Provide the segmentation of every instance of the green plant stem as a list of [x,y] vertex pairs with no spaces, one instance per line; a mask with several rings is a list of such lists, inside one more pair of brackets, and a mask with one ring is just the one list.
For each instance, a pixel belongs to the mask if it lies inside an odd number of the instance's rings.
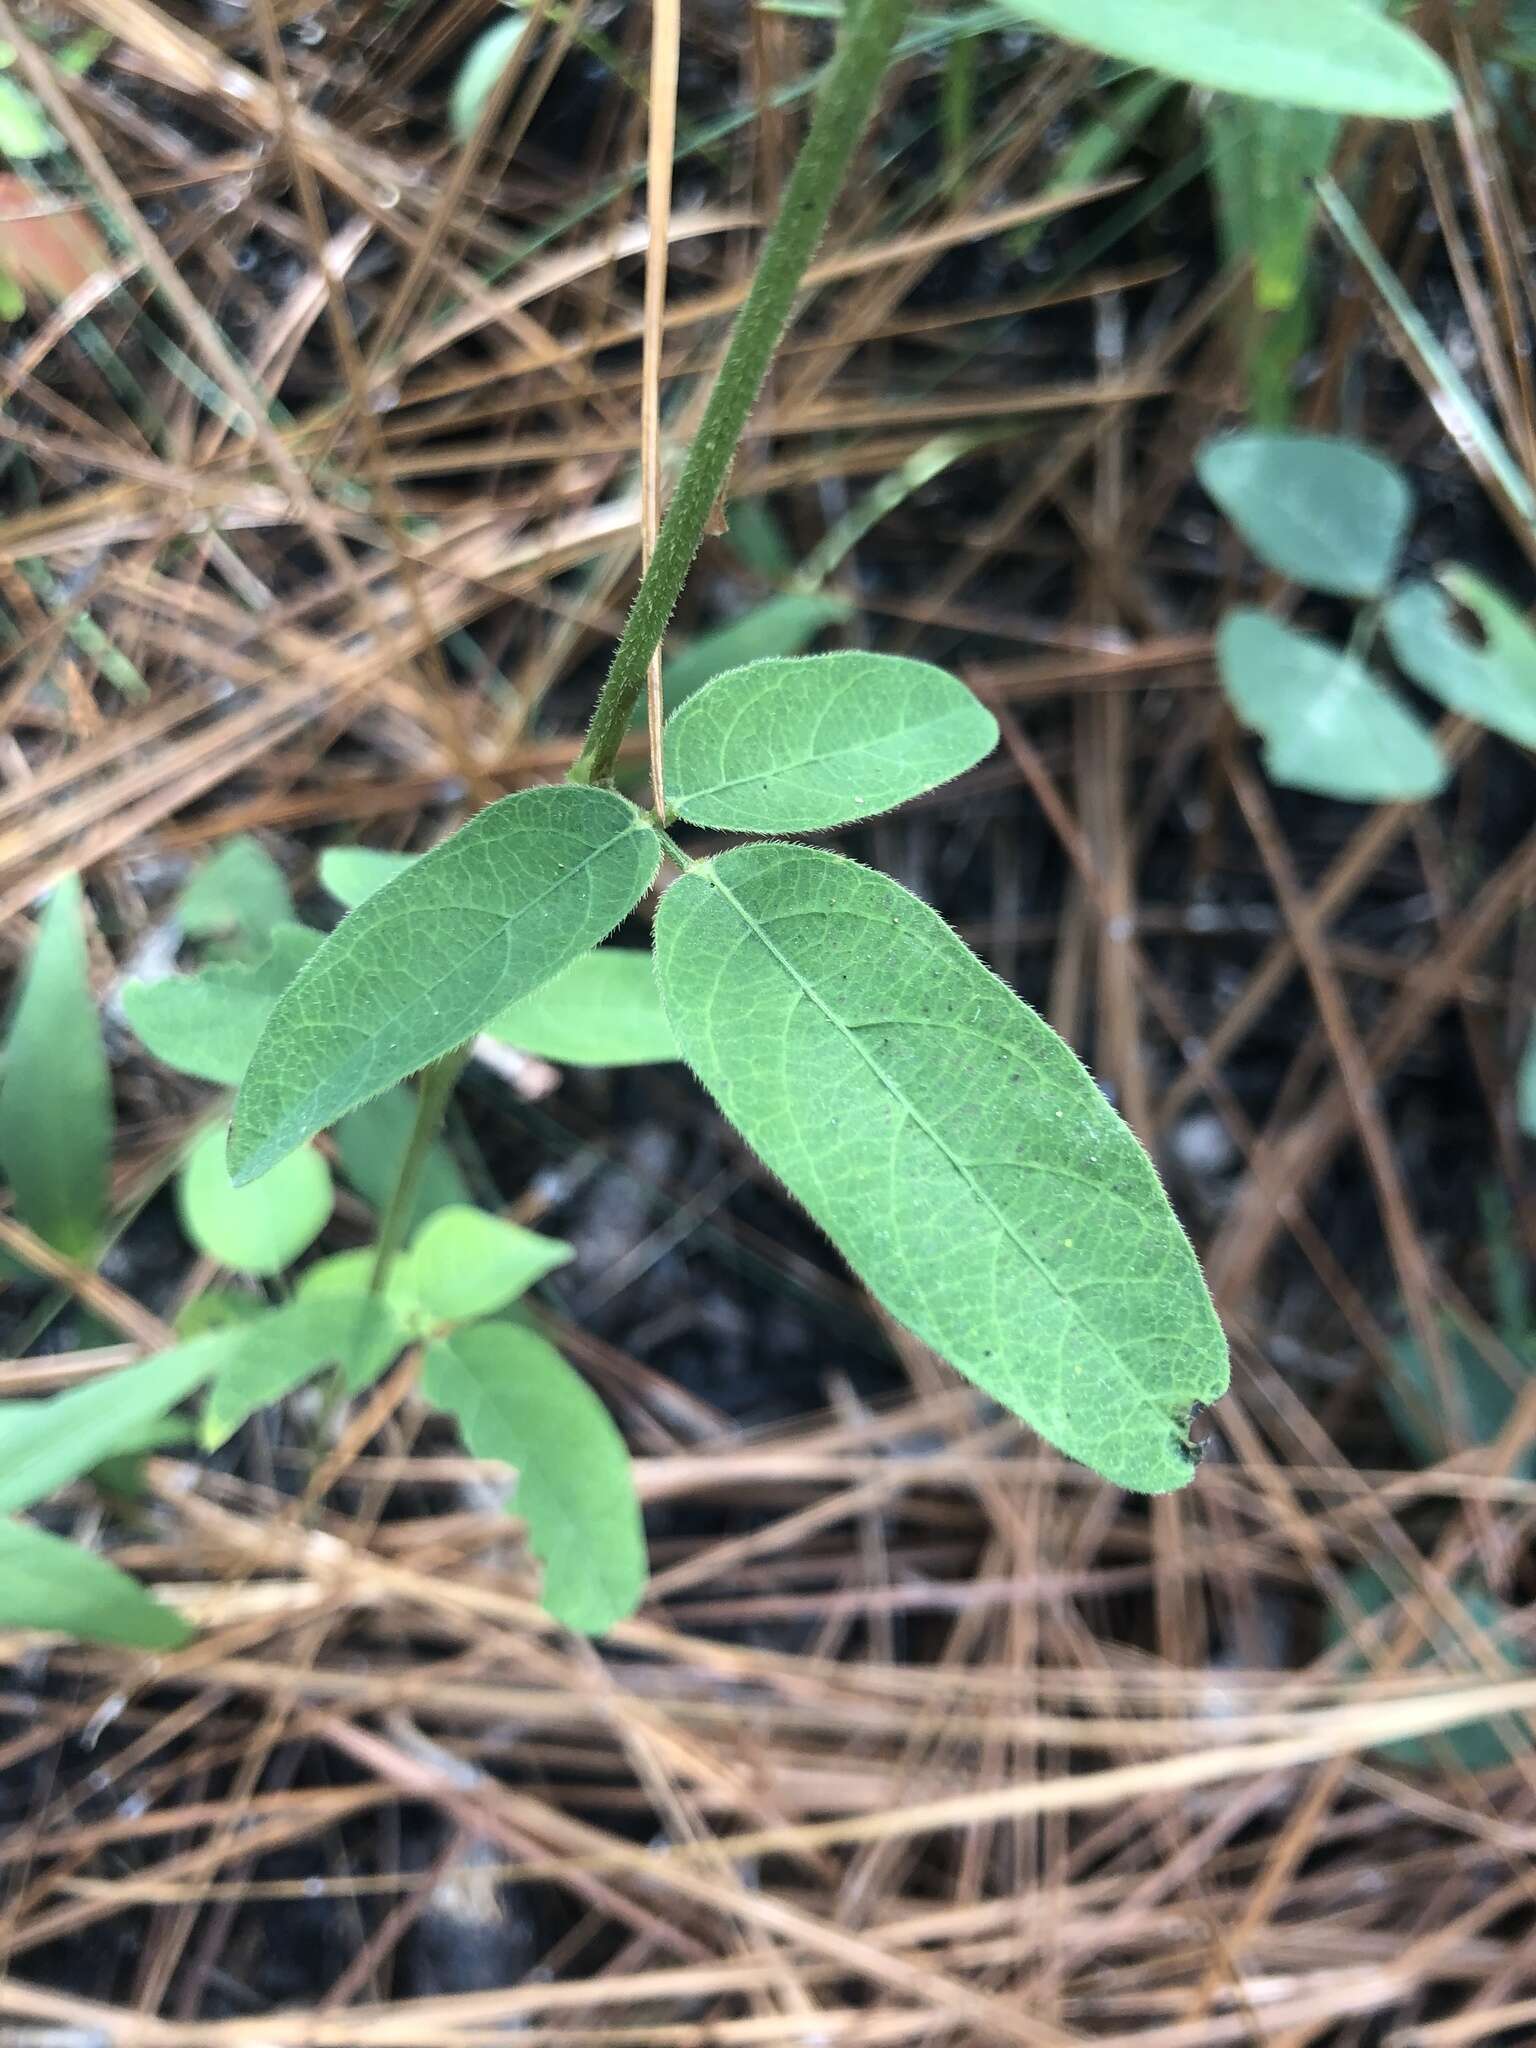
[[569,773],[573,783],[607,782],[645,684],[647,668],[661,641],[781,337],[788,323],[801,283],[863,135],[911,0],[862,0],[850,12],[775,221],[659,534],[655,551],[616,651],[583,750]]
[[438,1136],[452,1093],[472,1049],[468,1043],[446,1054],[424,1069],[419,1080],[415,1122],[382,1220],[369,1282],[369,1294],[382,1294],[408,1229],[423,1169],[431,1149]]

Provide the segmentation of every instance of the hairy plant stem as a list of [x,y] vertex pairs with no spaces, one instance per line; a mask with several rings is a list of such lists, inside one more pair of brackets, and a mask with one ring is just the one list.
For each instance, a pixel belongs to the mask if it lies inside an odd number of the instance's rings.
[[440,1130],[452,1092],[469,1057],[472,1045],[468,1042],[436,1060],[421,1072],[414,1125],[383,1216],[368,1285],[369,1294],[381,1294],[408,1230],[423,1169]]
[[780,340],[791,316],[797,294],[867,125],[911,0],[861,0],[848,8],[846,26],[821,88],[810,125],[688,456],[598,702],[583,750],[569,773],[571,782],[607,782],[643,691],[649,664],[659,646]]

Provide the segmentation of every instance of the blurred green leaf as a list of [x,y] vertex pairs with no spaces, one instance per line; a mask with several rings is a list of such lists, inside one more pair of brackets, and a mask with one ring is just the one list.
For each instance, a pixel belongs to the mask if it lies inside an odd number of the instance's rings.
[[41,918],[9,1032],[0,1095],[0,1166],[13,1192],[16,1214],[41,1238],[68,1257],[90,1264],[99,1248],[106,1218],[114,1118],[109,1071],[90,981],[83,894],[77,876],[59,882]]
[[237,1189],[231,1184],[226,1163],[227,1125],[220,1121],[204,1129],[185,1157],[177,1179],[177,1205],[183,1229],[193,1247],[232,1270],[266,1278],[279,1274],[307,1249],[328,1222],[335,1202],[329,1168],[313,1144],[288,1155],[257,1182]]
[[[1415,1770],[1437,1770],[1442,1753],[1449,1753],[1463,1768],[1476,1772],[1498,1769],[1528,1751],[1528,1744],[1507,1741],[1499,1723],[1490,1720],[1466,1724],[1432,1739],[1418,1737],[1379,1746],[1377,1755]],[[1451,1588],[1468,1622],[1468,1633],[1494,1639],[1511,1672],[1530,1668],[1530,1657],[1511,1634],[1514,1611],[1495,1597],[1481,1579],[1468,1575]],[[1378,1572],[1363,1564],[1349,1573],[1344,1584],[1367,1620],[1379,1616],[1390,1626],[1373,1630],[1370,1639],[1379,1654],[1383,1653],[1399,1619],[1396,1595]],[[1462,1675],[1474,1668],[1486,1683],[1494,1676],[1480,1663],[1475,1668],[1461,1634],[1437,1615],[1429,1640],[1410,1658],[1408,1669],[1421,1672],[1431,1667]],[[1331,1646],[1343,1642],[1350,1634],[1343,1615],[1335,1610],[1328,1616],[1327,1641]],[[1367,1668],[1368,1659],[1357,1649],[1343,1662],[1342,1670],[1356,1672]]]
[[1445,787],[1449,770],[1429,730],[1357,660],[1256,611],[1238,610],[1226,616],[1217,639],[1222,684],[1239,717],[1263,737],[1265,769],[1275,783],[1357,803],[1429,799]]
[[1450,111],[1459,98],[1454,79],[1439,58],[1420,40],[1355,0],[1287,0],[1287,4],[1233,5],[1233,0],[1009,0],[1013,11],[1029,22],[1105,54],[1213,89],[1296,105],[1396,119],[1422,119]]
[[140,1363],[114,1371],[95,1382],[37,1401],[0,1401],[0,1515],[31,1507],[138,1439],[141,1430],[165,1416],[231,1358],[241,1335],[237,1330],[220,1330],[186,1342]]
[[1203,485],[1262,561],[1290,580],[1319,591],[1354,597],[1380,596],[1395,574],[1412,513],[1412,497],[1402,471],[1360,444],[1335,437],[1279,430],[1252,430],[1205,443],[1196,457],[1196,470]]
[[319,865],[320,880],[327,891],[350,909],[356,907],[397,876],[415,865],[420,856],[359,846],[329,848],[322,853]]
[[194,1077],[223,1085],[238,1085],[277,999],[322,942],[321,935],[297,924],[279,924],[272,930],[270,952],[254,963],[233,962],[210,965],[191,975],[173,975],[154,982],[130,982],[121,993],[125,1018],[151,1053],[166,1064]]
[[[1451,565],[1438,571],[1438,587],[1426,582],[1413,582],[1395,593],[1384,608],[1383,623],[1392,653],[1406,674],[1447,707],[1528,748],[1536,748],[1536,635],[1518,611],[1495,589],[1469,569]],[[1456,623],[1452,599],[1474,615],[1483,633],[1481,645]]]
[[407,1254],[411,1285],[418,1301],[436,1321],[462,1322],[490,1315],[517,1299],[545,1275],[574,1258],[573,1247],[469,1206],[439,1209],[420,1229]]
[[34,96],[22,86],[7,76],[0,76],[0,154],[14,162],[30,161],[45,155],[61,145]]
[[422,1396],[454,1417],[472,1454],[514,1466],[519,1476],[513,1507],[527,1525],[530,1547],[544,1565],[542,1596],[547,1611],[567,1627],[600,1635],[634,1612],[644,1592],[647,1572],[644,1530],[627,1449],[605,1408],[585,1382],[542,1337],[509,1323],[483,1323],[428,1348],[422,1380]]
[[509,1007],[486,1026],[487,1035],[525,1052],[569,1066],[614,1067],[669,1061],[680,1057],[663,1008],[649,952],[607,945],[581,957],[534,994]]
[[1521,1064],[1518,1080],[1517,1100],[1519,1121],[1527,1135],[1536,1138],[1536,1022],[1533,1022]]
[[256,839],[243,835],[231,839],[200,869],[178,899],[177,916],[188,936],[207,941],[222,941],[244,954],[259,954],[271,943],[276,926],[293,921],[294,913],[290,891],[281,869]]
[[357,1393],[377,1379],[401,1349],[405,1335],[390,1304],[377,1296],[306,1294],[229,1334],[231,1342],[205,1401],[199,1432],[205,1449],[218,1449],[251,1415],[281,1399],[329,1365],[340,1367],[349,1392]]
[[476,39],[462,65],[450,94],[450,126],[456,141],[468,141],[494,88],[510,62],[529,24],[521,13],[510,13],[493,23]]
[[195,1631],[178,1615],[152,1597],[136,1580],[99,1556],[27,1522],[0,1519],[0,1628],[40,1629],[84,1640],[151,1650],[173,1650],[189,1641]]

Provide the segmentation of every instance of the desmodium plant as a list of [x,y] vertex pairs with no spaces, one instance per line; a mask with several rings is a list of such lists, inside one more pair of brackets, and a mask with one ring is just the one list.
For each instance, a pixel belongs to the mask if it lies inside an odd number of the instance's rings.
[[[282,877],[250,841],[205,868],[180,906],[183,928],[205,945],[200,971],[127,989],[122,1011],[152,1053],[237,1097],[197,1131],[176,1168],[179,1212],[191,1243],[254,1284],[281,1274],[312,1245],[332,1213],[332,1162],[379,1213],[375,1243],[311,1265],[276,1306],[258,1292],[210,1292],[158,1356],[47,1400],[0,1402],[0,1563],[4,1618],[162,1650],[185,1639],[189,1624],[116,1568],[18,1516],[80,1476],[131,1487],[133,1460],[186,1433],[173,1411],[196,1395],[202,1444],[217,1448],[256,1410],[325,1372],[336,1396],[359,1394],[394,1370],[455,1420],[472,1451],[510,1464],[551,1614],[596,1633],[632,1612],[646,1582],[642,1520],[619,1431],[521,1304],[571,1249],[477,1209],[437,1133],[460,1070],[483,1035],[553,1058],[609,1064],[681,1057],[892,1314],[991,1396],[1117,1485],[1159,1493],[1192,1477],[1191,1414],[1227,1389],[1226,1345],[1192,1251],[1144,1152],[1072,1053],[927,907],[887,877],[793,838],[866,819],[968,771],[996,744],[995,721],[955,678],[919,662],[859,652],[792,659],[842,606],[809,583],[757,617],[742,659],[697,647],[697,674],[676,674],[649,811],[613,785],[660,643],[906,19],[906,0],[864,0],[848,10],[809,128],[569,781],[504,797],[423,857],[333,849],[321,875],[350,914],[325,938],[295,921]],[[1424,118],[1452,103],[1450,76],[1418,40],[1361,0],[1236,11],[1213,0],[1009,0],[1022,20],[1202,87],[1336,112]],[[110,1096],[88,982],[83,900],[73,883],[50,904],[12,1034],[0,1137],[22,1224],[88,1264],[109,1237]],[[71,1122],[71,1154],[29,1183],[24,1162],[46,1087],[20,1089],[58,1044],[91,1112]],[[603,943],[647,896],[669,860],[677,871],[654,916],[654,956]],[[679,825],[743,835],[734,849],[698,860],[672,835]]]

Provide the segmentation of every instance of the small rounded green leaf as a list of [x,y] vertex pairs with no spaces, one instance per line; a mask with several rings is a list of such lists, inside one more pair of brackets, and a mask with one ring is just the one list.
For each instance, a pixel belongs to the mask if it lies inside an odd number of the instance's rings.
[[292,923],[295,911],[284,874],[259,841],[245,834],[231,839],[194,877],[177,901],[177,914],[185,932],[195,938],[228,942],[240,949],[256,951],[266,948],[279,924]]
[[1195,463],[1202,484],[1263,562],[1290,580],[1319,591],[1354,597],[1377,597],[1388,587],[1397,568],[1412,512],[1411,492],[1400,470],[1362,445],[1335,437],[1277,430],[1239,433],[1205,444]]
[[741,848],[689,871],[665,893],[656,923],[657,971],[681,1049],[722,1109],[895,1317],[976,1384],[1069,1454],[1125,1488],[1157,1493],[1187,1484],[1197,1462],[1187,1434],[1194,1404],[1218,1400],[1229,1381],[1225,1342],[1195,1259],[1147,1156],[1067,1046],[962,944],[935,913],[889,879],[829,853],[779,845]]
[[181,1617],[152,1597],[137,1581],[101,1557],[27,1522],[0,1521],[0,1629],[39,1629],[85,1640],[158,1651],[177,1648],[189,1641],[194,1631]]
[[468,1205],[439,1209],[419,1230],[408,1255],[412,1290],[423,1309],[438,1321],[462,1322],[490,1315],[519,1297],[549,1272],[571,1261],[574,1248]]
[[239,1084],[274,1006],[295,975],[322,943],[321,935],[297,924],[276,925],[266,957],[254,963],[219,963],[189,975],[171,975],[154,982],[130,982],[122,991],[123,1014],[149,1051],[167,1065],[200,1079],[228,1086]]
[[458,1332],[428,1348],[422,1379],[422,1396],[455,1417],[471,1453],[516,1467],[519,1477],[513,1508],[527,1524],[530,1546],[544,1566],[542,1601],[550,1614],[572,1629],[600,1635],[634,1612],[645,1590],[647,1563],[643,1524],[628,1454],[621,1435],[596,1395],[550,1344],[536,1333],[508,1323],[488,1323]]
[[509,1007],[486,1026],[487,1035],[522,1051],[569,1066],[614,1067],[670,1061],[680,1057],[663,1008],[649,952],[610,946],[584,955],[534,994]]
[[962,683],[937,667],[903,658],[864,653],[841,653],[787,660],[764,660],[716,677],[675,712],[665,728],[665,774],[668,802],[683,818],[700,825],[754,833],[817,831],[875,815],[956,777],[985,757],[997,743],[997,722]]
[[1439,58],[1415,36],[1357,0],[1197,0],[1007,0],[1013,11],[1029,22],[1108,55],[1206,87],[1294,105],[1388,118],[1423,119],[1451,110],[1458,96],[1454,79]]
[[319,864],[320,881],[330,894],[349,908],[355,908],[388,883],[415,865],[421,856],[366,847],[333,847],[322,853]]
[[1523,1132],[1536,1140],[1536,1023],[1533,1022],[1522,1058],[1517,1083],[1517,1113]]
[[659,868],[660,841],[636,808],[614,793],[585,786],[529,789],[493,804],[346,917],[279,999],[250,1063],[236,1107],[229,1159],[236,1184],[246,1184],[339,1117],[474,1037],[492,1018],[602,940],[639,901]]
[[33,160],[60,146],[59,139],[47,121],[40,106],[32,94],[9,78],[0,77],[0,155],[14,162]]
[[1434,797],[1446,786],[1449,770],[1429,730],[1358,661],[1257,611],[1239,610],[1225,618],[1217,640],[1222,685],[1240,718],[1263,737],[1265,769],[1276,783],[1354,802],[1413,801]]
[[226,1126],[218,1122],[202,1132],[182,1164],[177,1184],[178,1210],[186,1236],[196,1248],[230,1269],[258,1276],[272,1276],[281,1272],[313,1242],[330,1218],[334,1197],[329,1167],[316,1149],[307,1145],[281,1161],[255,1184],[236,1188],[230,1181],[226,1161]]
[[483,107],[514,54],[529,24],[521,13],[510,13],[484,31],[472,46],[458,74],[450,96],[450,126],[457,141],[466,141],[474,130]]
[[[1468,569],[1452,566],[1438,571],[1439,587],[1420,581],[1395,592],[1382,613],[1385,631],[1393,655],[1406,674],[1447,707],[1524,746],[1536,749],[1536,633],[1502,594]],[[1451,600],[1465,607],[1477,620],[1484,636],[1480,645],[1456,623]]]

